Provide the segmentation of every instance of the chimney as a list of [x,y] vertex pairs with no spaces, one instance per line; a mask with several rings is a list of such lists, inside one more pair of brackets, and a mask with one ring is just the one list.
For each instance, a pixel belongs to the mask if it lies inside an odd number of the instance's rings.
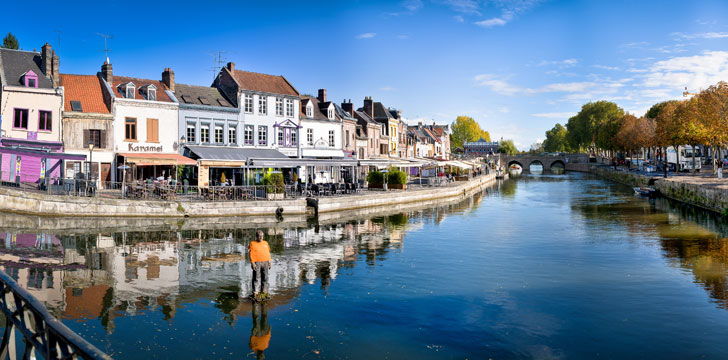
[[354,116],[354,109],[353,104],[351,101],[351,100],[346,101],[346,98],[344,102],[342,102],[341,107],[344,111],[348,112],[353,118]]
[[372,96],[366,96],[364,100],[364,108],[363,106],[364,111],[367,115],[373,119],[373,101],[371,97]]
[[175,87],[174,72],[169,68],[165,68],[162,74],[162,81],[167,87],[167,88],[173,92],[175,91]]
[[318,89],[318,97],[319,102],[323,102],[322,103],[327,101],[326,98],[326,89]]
[[56,55],[54,49],[52,52],[52,57],[51,74],[53,82],[53,87],[58,87],[60,84],[60,77],[59,68],[60,64],[59,61],[59,57]]
[[227,68],[230,72],[234,72],[235,68],[235,66],[234,62],[228,62],[226,68],[227,66]]
[[101,68],[102,77],[109,85],[113,87],[113,77],[112,64],[108,62],[104,62],[104,63]]
[[52,46],[45,42],[41,49],[41,70],[46,77],[50,77],[52,69]]

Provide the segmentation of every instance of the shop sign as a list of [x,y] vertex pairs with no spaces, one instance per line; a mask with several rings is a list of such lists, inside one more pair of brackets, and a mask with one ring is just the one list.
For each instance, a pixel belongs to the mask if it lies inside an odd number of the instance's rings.
[[163,146],[161,145],[135,145],[129,142],[128,146],[128,150],[132,152],[163,152]]

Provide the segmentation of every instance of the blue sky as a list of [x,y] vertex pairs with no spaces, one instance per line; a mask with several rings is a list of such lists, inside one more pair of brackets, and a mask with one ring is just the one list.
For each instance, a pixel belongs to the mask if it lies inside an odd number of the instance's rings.
[[[177,82],[209,86],[213,77],[213,54],[222,50],[224,59],[235,62],[238,69],[285,75],[301,93],[315,94],[318,88],[326,88],[331,99],[338,102],[350,97],[359,106],[366,95],[389,106],[402,109],[407,119],[450,123],[459,115],[473,116],[495,138],[513,138],[521,150],[542,139],[555,122],[565,123],[586,101],[613,100],[626,110],[641,115],[655,102],[681,97],[684,86],[693,92],[728,78],[728,1],[607,1],[409,0],[401,1],[234,2],[175,2],[132,1],[84,2],[79,1],[36,3],[33,9],[45,9],[43,19],[28,22],[26,16],[5,16],[0,26],[0,33],[14,32],[25,50],[39,49],[45,41],[59,48],[62,73],[92,74],[99,70],[104,58],[102,33],[114,35],[109,44],[115,74],[158,79],[166,66],[174,69]],[[22,1],[3,3],[4,14],[27,13]]]

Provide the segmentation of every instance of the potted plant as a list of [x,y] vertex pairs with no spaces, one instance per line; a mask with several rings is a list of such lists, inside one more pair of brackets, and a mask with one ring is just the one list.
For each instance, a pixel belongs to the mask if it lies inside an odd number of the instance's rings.
[[384,179],[384,175],[382,172],[376,171],[370,171],[367,176],[368,188],[383,188]]
[[407,176],[405,172],[393,168],[388,170],[387,176],[387,180],[388,188],[406,190]]
[[269,173],[264,176],[263,182],[266,190],[266,198],[270,200],[282,200],[284,197],[284,184],[283,175],[280,173]]

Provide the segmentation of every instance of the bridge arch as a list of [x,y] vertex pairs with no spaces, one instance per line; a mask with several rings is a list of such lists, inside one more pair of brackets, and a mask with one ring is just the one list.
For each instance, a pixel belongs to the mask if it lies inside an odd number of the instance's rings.
[[516,160],[510,160],[507,165],[507,168],[510,169],[511,165],[515,164],[520,166],[524,171],[525,169],[525,168],[521,162]]
[[561,171],[565,171],[566,165],[564,161],[560,160],[556,160],[551,163],[550,167],[552,171],[552,172],[557,168],[561,169]]

